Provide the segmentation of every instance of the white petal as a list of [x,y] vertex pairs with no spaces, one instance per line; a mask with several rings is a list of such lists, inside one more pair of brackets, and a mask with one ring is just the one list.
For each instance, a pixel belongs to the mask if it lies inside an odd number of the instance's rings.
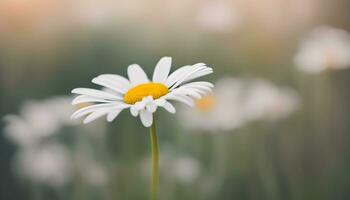
[[197,72],[192,74],[192,75],[187,77],[184,81],[185,82],[187,82],[194,79],[207,75],[213,73],[213,69],[208,67],[206,68],[201,70]]
[[146,96],[148,97],[143,97],[142,102],[145,104],[152,103],[154,101],[152,96]]
[[120,76],[121,75],[111,74],[101,74],[103,75],[99,75],[98,78],[102,78],[110,81],[113,82],[118,83],[116,84],[120,85],[120,88],[126,89],[126,91],[132,87],[130,81],[124,77]]
[[72,93],[77,94],[86,95],[94,97],[101,98],[109,100],[122,100],[122,97],[109,93],[99,90],[87,88],[77,88],[72,90]]
[[194,102],[193,101],[190,97],[178,95],[167,95],[163,97],[168,100],[173,100],[178,101],[184,103],[189,106],[192,107],[194,106]]
[[140,66],[136,64],[135,64],[128,66],[128,71],[127,71],[129,79],[132,85],[135,86],[144,83],[148,83],[149,81],[146,74]]
[[84,119],[83,123],[86,124],[91,122],[104,115],[108,112],[108,109],[101,109],[97,110],[93,112]]
[[201,95],[191,88],[185,88],[179,87],[181,88],[178,88],[170,92],[173,94],[185,95],[199,99],[201,98]]
[[176,70],[172,73],[170,75],[167,79],[166,82],[166,84],[168,87],[169,88],[173,85],[180,79],[182,78],[182,74],[183,74],[189,71],[190,69],[191,71],[192,66],[188,65],[189,66],[184,66]]
[[162,97],[163,98],[156,99],[155,102],[158,106],[163,106],[166,102],[166,100]]
[[107,121],[110,122],[114,120],[120,113],[122,110],[114,110],[116,111],[112,111],[107,114]]
[[171,113],[175,113],[176,111],[175,107],[169,102],[165,100],[164,99],[164,103],[159,105],[160,106],[164,108],[166,110]]
[[123,109],[129,107],[129,106],[123,103],[117,103],[113,102],[115,103],[105,103],[93,105],[82,108],[78,110],[72,114],[71,118],[74,119],[78,118],[101,109],[104,110]]
[[[210,91],[196,88],[189,88],[192,90],[201,95],[201,96],[206,94],[207,93],[211,91],[211,89],[208,90]],[[182,88],[181,86],[180,88]]]
[[170,70],[172,61],[171,57],[164,57],[160,59],[155,68],[153,75],[152,81],[155,82],[162,83],[166,83],[166,81],[168,77]]
[[139,110],[135,107],[137,106],[131,106],[130,108],[130,112],[132,116],[137,117],[139,113]]
[[197,75],[200,73],[204,73],[202,72],[211,73],[212,73],[212,69],[204,65],[206,64],[200,63],[194,65],[189,69],[191,70],[186,70],[186,73],[182,73],[181,76],[181,78],[173,85],[172,85],[170,89],[174,89],[175,88],[181,84],[185,82],[193,79],[196,78],[201,77]]
[[196,91],[201,94],[205,94],[211,92],[212,90],[212,88],[203,86],[181,86],[178,88],[189,89]]
[[146,127],[150,127],[152,125],[153,121],[153,117],[152,113],[151,113],[146,110],[141,110],[140,113],[140,117],[142,124]]
[[126,93],[128,89],[128,87],[122,84],[119,84],[119,82],[111,80],[107,78],[101,77],[97,77],[92,80],[93,84],[94,83],[110,89],[114,91],[118,92],[122,94]]
[[156,106],[155,102],[151,102],[153,103],[148,103],[146,106],[146,110],[152,113],[154,113],[157,109],[157,104]]
[[140,102],[136,102],[134,105],[135,108],[139,111],[145,108],[146,105],[144,101],[138,101]]
[[[191,82],[193,83],[189,83],[182,85],[179,87],[173,90],[172,92],[178,90],[187,89],[185,90],[190,90],[200,95],[202,95],[207,94],[207,93],[212,91],[212,88],[214,85],[208,82]],[[191,95],[194,97],[197,97],[195,96]]]
[[111,103],[105,103],[101,104],[97,104],[89,106],[79,109],[72,114],[71,117],[73,119],[75,119],[83,116],[100,109],[111,108],[113,107],[113,104]]
[[112,101],[100,98],[88,96],[86,95],[81,95],[77,96],[77,97],[73,99],[72,104],[73,105],[75,105],[83,103],[89,103],[93,102],[106,103],[110,103],[114,101]]
[[195,81],[197,82],[193,82],[182,85],[182,87],[189,86],[195,86],[204,87],[208,87],[213,88],[214,86],[212,83],[204,81]]

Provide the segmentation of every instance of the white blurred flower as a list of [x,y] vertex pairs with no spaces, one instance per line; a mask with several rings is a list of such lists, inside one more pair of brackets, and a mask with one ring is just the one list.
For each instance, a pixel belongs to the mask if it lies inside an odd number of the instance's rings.
[[212,31],[222,32],[226,32],[230,31],[238,25],[240,19],[238,14],[236,10],[235,10],[233,6],[224,1],[211,1],[201,5],[198,12],[196,17],[196,21],[199,27],[205,30]]
[[194,130],[208,131],[212,132],[216,130],[229,130],[234,129],[241,126],[244,122],[242,104],[242,96],[244,91],[242,83],[239,79],[233,78],[224,78],[215,83],[216,87],[212,94],[209,95],[200,100],[196,100],[196,109],[188,110],[190,109],[183,109],[179,111],[181,117],[179,118],[187,128]]
[[294,60],[297,67],[301,70],[308,73],[319,73],[327,69],[342,69],[350,67],[350,34],[343,30],[325,26],[316,28],[301,44],[297,53]]
[[267,81],[259,79],[224,78],[215,83],[216,87],[211,95],[197,101],[195,110],[180,110],[180,116],[179,120],[184,124],[186,128],[193,130],[207,131],[211,133],[215,133],[219,130],[231,130],[239,127],[252,120],[275,120],[286,117],[298,108],[300,101],[299,97],[296,92],[288,88],[280,88]]
[[248,120],[275,120],[286,117],[295,111],[299,107],[300,101],[299,97],[295,91],[288,88],[278,87],[269,82],[265,80],[257,79],[252,82],[248,93],[244,102],[245,106],[245,118]]
[[[88,184],[92,186],[101,186],[105,184],[107,180],[107,176],[106,171],[102,165],[89,156],[83,157],[76,159],[69,155],[74,153],[63,144],[59,137],[53,137],[62,132],[63,128],[79,124],[70,120],[70,116],[74,111],[74,107],[71,106],[71,98],[67,97],[54,97],[40,101],[29,101],[21,108],[19,116],[13,115],[5,116],[6,125],[5,126],[5,136],[20,147],[16,153],[15,159],[13,163],[17,174],[22,177],[38,184],[47,184],[55,188],[58,188],[66,184],[72,177],[73,173],[73,169],[77,171]],[[104,123],[98,123],[91,127],[86,127],[87,130],[83,132],[87,133],[94,137],[94,142],[97,139],[103,139],[103,134],[96,134],[96,129],[102,130],[105,128]],[[89,105],[87,104],[78,104],[79,108]],[[83,137],[90,137],[86,133]]]
[[201,170],[200,167],[199,161],[191,157],[186,156],[176,159],[174,162],[170,169],[172,169],[170,171],[172,174],[179,182],[186,183],[188,184],[193,182],[199,178]]
[[17,173],[23,177],[33,181],[49,185],[53,187],[59,187],[66,183],[70,178],[71,174],[71,170],[68,151],[64,147],[58,144],[46,144],[48,145],[43,145],[37,148],[33,148],[21,150],[17,155],[15,162],[15,168]]
[[7,137],[15,143],[21,146],[28,146],[34,144],[43,138],[48,137],[58,132],[59,129],[64,125],[72,125],[73,122],[71,121],[69,116],[73,111],[70,105],[70,99],[63,97],[56,97],[41,101],[30,101],[24,104],[24,105],[21,109],[19,116],[13,115],[8,115],[4,118],[7,123],[5,127],[5,133]]

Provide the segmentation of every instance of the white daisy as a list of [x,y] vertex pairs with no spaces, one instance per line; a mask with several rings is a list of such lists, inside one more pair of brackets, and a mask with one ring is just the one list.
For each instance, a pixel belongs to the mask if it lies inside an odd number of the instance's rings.
[[135,64],[129,66],[127,72],[129,80],[119,75],[111,74],[105,74],[95,77],[92,82],[104,88],[100,90],[85,88],[76,88],[71,92],[79,95],[72,102],[73,105],[83,103],[96,103],[81,109],[72,114],[72,118],[76,119],[85,116],[84,123],[89,123],[100,117],[107,115],[107,121],[113,121],[119,114],[123,110],[129,108],[131,113],[134,117],[139,116],[144,127],[150,127],[153,122],[153,114],[159,106],[171,113],[175,113],[175,108],[168,100],[178,101],[186,104],[190,106],[194,105],[193,97],[199,99],[205,94],[210,91],[213,86],[210,82],[199,81],[188,83],[189,81],[209,74],[213,72],[212,68],[208,67],[203,63],[181,67],[169,75],[172,59],[169,57],[163,57],[156,65],[153,75],[152,80],[149,80],[146,74],[139,65]]
[[253,79],[243,78],[238,78],[226,77],[228,78],[223,78],[215,83],[216,86],[214,91],[210,94],[205,96],[201,99],[196,101],[196,109],[189,110],[185,109],[180,110],[179,120],[187,129],[213,133],[219,133],[223,131],[227,131],[239,128],[251,121],[266,120],[270,120],[272,121],[282,119],[290,115],[297,110],[300,105],[300,98],[295,90],[285,87],[279,87],[266,80],[257,78]]
[[318,27],[302,42],[296,55],[294,60],[297,67],[301,70],[308,73],[319,73],[327,69],[342,69],[350,67],[350,34],[343,30],[330,27]]
[[179,182],[188,184],[193,182],[197,180],[200,176],[201,172],[201,168],[200,164],[198,160],[192,157],[188,156],[184,156],[175,160],[172,167],[169,169],[173,169],[171,171],[172,174]]
[[5,130],[5,135],[8,139],[22,147],[34,145],[41,141],[44,137],[45,138],[49,137],[58,133],[61,128],[65,126],[74,125],[71,120],[68,120],[70,115],[74,110],[70,104],[71,99],[67,97],[54,97],[44,100],[32,100],[27,102],[22,106],[20,111],[20,115],[9,114],[4,117],[6,123]]
[[34,148],[24,149],[20,151],[17,155],[15,160],[14,165],[16,171],[20,176],[28,179],[38,183],[48,184],[50,186],[54,187],[58,187],[62,186],[70,180],[72,173],[71,162],[68,150],[64,146],[57,143],[47,144],[38,146]]
[[243,110],[244,106],[243,107],[244,101],[243,96],[245,92],[243,87],[244,85],[240,79],[236,78],[227,77],[221,79],[215,83],[215,89],[212,93],[205,96],[201,99],[196,101],[195,108],[191,110],[185,109],[179,109],[179,119],[182,124],[187,128],[192,130],[207,131],[211,133],[217,133],[217,130],[221,130],[225,131],[235,129],[243,125],[245,122]]
[[285,118],[289,116],[299,108],[301,101],[299,94],[294,90],[290,88],[286,87],[280,87],[275,85],[267,80],[261,79],[256,79],[251,81],[247,94],[244,101],[245,109],[244,111],[246,120],[269,120],[273,121]]

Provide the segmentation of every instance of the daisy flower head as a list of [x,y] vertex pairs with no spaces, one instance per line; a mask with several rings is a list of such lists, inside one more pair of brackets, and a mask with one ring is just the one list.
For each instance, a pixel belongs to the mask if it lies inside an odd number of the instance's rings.
[[190,106],[194,106],[194,99],[199,99],[213,88],[213,84],[203,81],[189,82],[195,79],[212,73],[213,69],[207,66],[203,63],[199,63],[192,65],[183,66],[172,73],[170,71],[172,60],[170,57],[164,57],[159,60],[155,67],[152,80],[149,79],[146,74],[140,66],[136,64],[130,65],[127,70],[128,79],[116,74],[102,74],[92,79],[93,83],[102,86],[101,90],[86,88],[76,88],[71,92],[78,95],[71,104],[92,103],[94,104],[80,109],[73,113],[72,118],[74,119],[86,116],[83,122],[88,123],[93,121],[98,118],[106,115],[109,122],[113,121],[123,109],[129,109],[131,114],[135,117],[139,116],[143,125],[149,128],[153,123],[153,113],[156,112],[157,108],[161,107],[171,113],[175,113],[176,111],[173,105],[170,101],[176,101],[181,102]]

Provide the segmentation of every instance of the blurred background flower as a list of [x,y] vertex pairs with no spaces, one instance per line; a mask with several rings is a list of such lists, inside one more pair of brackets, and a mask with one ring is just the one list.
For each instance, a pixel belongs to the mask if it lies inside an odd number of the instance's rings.
[[197,100],[195,109],[187,109],[185,108],[181,110],[182,114],[179,119],[187,128],[202,131],[208,131],[214,133],[232,130],[237,128],[252,120],[276,120],[288,116],[298,108],[300,99],[296,92],[288,88],[279,88],[266,80],[261,79],[243,78],[230,78],[226,77],[219,80],[215,85],[216,86],[213,93],[208,95],[203,99]]
[[108,73],[126,75],[125,67],[132,63],[140,63],[147,74],[151,76],[154,66],[154,61],[164,56],[172,56],[174,66],[183,66],[189,63],[204,62],[216,72],[207,80],[215,84],[215,90],[192,109],[176,109],[179,115],[168,115],[163,111],[157,112],[160,150],[162,158],[161,198],[169,200],[182,199],[299,199],[349,199],[350,169],[349,121],[350,109],[348,105],[350,94],[348,87],[350,79],[349,10],[350,2],[346,0],[207,0],[179,1],[131,0],[75,0],[1,0],[0,5],[0,132],[0,199],[148,199],[149,181],[140,167],[149,154],[149,139],[143,126],[132,118],[127,112],[121,113],[113,123],[97,120],[86,126],[80,126],[81,121],[70,120],[69,116],[78,108],[71,106],[69,94],[72,89],[80,86],[93,87],[89,80],[98,75]]
[[294,112],[299,106],[300,102],[300,98],[296,91],[292,89],[284,87],[279,87],[273,84],[266,80],[258,79],[253,80],[244,80],[248,86],[244,89],[246,90],[246,95],[245,99],[241,100],[243,106],[245,107],[243,116],[244,115],[247,120],[277,120],[286,117]]
[[66,149],[62,146],[57,144],[48,144],[40,147],[28,149],[22,149],[18,154],[15,161],[15,165],[17,173],[22,176],[30,180],[35,183],[41,184],[48,185],[52,187],[60,187],[67,182],[70,178],[71,173],[71,169],[69,165],[69,154]]
[[[17,150],[12,161],[13,172],[20,178],[26,182],[32,190],[38,190],[37,187],[49,187],[58,193],[64,188],[74,183],[75,177],[81,177],[82,182],[94,187],[99,186],[105,186],[107,183],[107,167],[108,163],[100,161],[94,158],[94,152],[100,147],[86,142],[93,139],[93,143],[100,143],[95,138],[91,138],[90,132],[98,129],[83,130],[84,135],[79,134],[81,127],[75,122],[70,120],[70,116],[74,109],[71,105],[71,97],[61,97],[54,97],[44,100],[33,100],[26,102],[21,108],[21,115],[8,115],[4,117],[6,124],[4,131],[6,137],[12,142],[17,145]],[[96,125],[102,132],[104,127]],[[40,190],[35,192],[36,195],[43,192]],[[73,135],[78,136],[74,139]]]
[[328,69],[332,70],[337,69],[342,69],[350,67],[350,34],[343,30],[337,29],[330,27],[325,26],[316,28],[303,42],[300,46],[300,48],[296,55],[295,60],[296,65],[299,69],[308,73],[319,73],[323,71]]
[[187,128],[201,131],[207,131],[215,133],[222,130],[230,130],[236,128],[240,126],[244,123],[244,119],[242,107],[242,86],[239,80],[232,78],[225,78],[218,81],[215,85],[214,92],[206,96],[202,99],[196,101],[195,109],[190,109],[184,108],[180,111],[182,115],[178,118]]
[[43,101],[29,101],[24,104],[21,109],[21,116],[12,115],[8,115],[3,118],[7,123],[7,124],[4,130],[7,137],[15,143],[22,147],[34,146],[41,142],[42,140],[51,136],[59,132],[60,129],[64,126],[73,125],[73,121],[69,120],[70,113],[74,110],[69,104],[71,99],[67,97],[56,97]]

